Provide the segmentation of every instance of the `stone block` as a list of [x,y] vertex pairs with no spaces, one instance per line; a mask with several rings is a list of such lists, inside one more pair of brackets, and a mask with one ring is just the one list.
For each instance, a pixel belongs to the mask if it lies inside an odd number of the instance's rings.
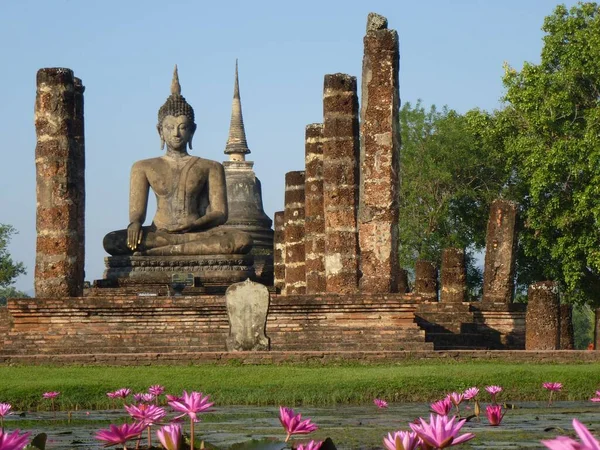
[[499,199],[493,202],[490,208],[490,216],[488,222],[486,240],[486,250],[484,268],[483,301],[488,302],[511,303],[513,295],[517,240],[516,231],[517,205],[513,202]]
[[567,304],[560,304],[560,335],[559,339],[560,345],[560,350],[575,350],[574,341],[574,333],[572,316],[573,310],[573,305]]
[[526,350],[555,350],[559,349],[560,343],[560,312],[558,292],[558,287],[557,283],[550,281],[545,281],[530,285],[528,291],[528,300],[526,318]]
[[442,253],[441,287],[440,294],[440,302],[445,303],[459,303],[465,301],[467,288],[466,281],[466,277],[465,254],[463,249],[455,248],[445,248]]
[[260,284],[248,280],[244,282],[233,284],[226,291],[225,298],[229,323],[229,334],[227,338],[227,350],[232,351],[260,351],[269,350],[269,340],[265,334],[266,323],[269,306],[270,296],[267,288]]

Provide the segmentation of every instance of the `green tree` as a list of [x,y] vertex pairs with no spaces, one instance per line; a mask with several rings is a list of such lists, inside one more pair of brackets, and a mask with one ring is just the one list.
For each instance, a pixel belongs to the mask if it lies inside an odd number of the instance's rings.
[[419,100],[414,107],[409,103],[404,104],[400,112],[402,146],[400,154],[399,253],[401,267],[413,269],[416,258],[433,260],[439,264],[442,249],[446,247],[467,248],[468,281],[472,288],[482,278],[473,261],[473,252],[482,249],[485,243],[485,232],[490,202],[498,196],[506,177],[504,165],[499,162],[498,146],[486,142],[491,138],[482,134],[487,117],[485,113],[473,111],[463,115],[445,107],[439,112],[434,105],[427,111]]
[[14,262],[8,251],[8,246],[11,236],[17,232],[12,226],[0,224],[0,288],[5,288],[11,285],[17,276],[26,273],[24,266],[21,262]]
[[23,264],[19,262],[15,263],[12,259],[7,249],[11,236],[17,232],[12,226],[0,224],[0,305],[6,305],[6,299],[10,297],[27,297],[26,294],[17,290],[11,286],[17,276],[26,273]]
[[600,304],[600,48],[600,11],[596,3],[581,3],[569,10],[559,5],[552,15],[546,18],[542,29],[546,32],[540,65],[526,63],[520,72],[506,65],[504,79],[507,107],[498,115],[510,122],[510,131],[504,137],[503,143],[508,163],[512,170],[513,193],[521,205],[522,221],[519,271],[532,279],[548,278],[559,282],[566,299],[571,302]]

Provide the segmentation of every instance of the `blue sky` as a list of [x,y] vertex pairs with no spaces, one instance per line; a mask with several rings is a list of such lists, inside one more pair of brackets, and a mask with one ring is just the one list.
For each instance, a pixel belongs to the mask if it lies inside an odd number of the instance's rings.
[[[26,265],[29,273],[16,281],[17,289],[32,289],[35,260],[35,132],[33,121],[36,71],[43,67],[69,67],[85,84],[86,156],[86,280],[102,278],[104,252],[101,243],[105,233],[128,225],[128,185],[130,166],[137,160],[161,155],[155,127],[157,111],[168,95],[173,66],[178,63],[182,93],[195,109],[197,125],[193,154],[223,162],[229,124],[235,59],[239,58],[240,86],[247,137],[256,174],[262,181],[265,210],[270,217],[283,207],[284,173],[304,168],[304,126],[322,120],[322,84],[325,73],[345,72],[360,77],[366,16],[372,11],[385,15],[400,37],[400,95],[403,103],[422,99],[425,104],[447,105],[463,113],[474,107],[490,110],[500,107],[502,66],[505,60],[518,70],[525,61],[538,62],[542,44],[542,22],[558,4],[551,0],[492,0],[300,1],[163,1],[5,0],[0,7],[0,55],[4,64],[0,81],[0,134],[2,141],[0,188],[0,223],[12,224],[19,232],[9,245],[12,256]],[[562,2],[571,7],[576,1]]]

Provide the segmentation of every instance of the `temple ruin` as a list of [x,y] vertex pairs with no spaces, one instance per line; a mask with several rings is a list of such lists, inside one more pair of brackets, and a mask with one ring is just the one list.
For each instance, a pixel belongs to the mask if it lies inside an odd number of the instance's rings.
[[[230,128],[224,152],[229,158],[223,165],[226,221],[215,223],[215,237],[225,243],[216,249],[196,236],[167,243],[142,242],[143,219],[136,226],[107,235],[108,258],[106,276],[84,291],[84,153],[83,86],[70,69],[42,69],[38,72],[35,117],[37,137],[36,158],[38,203],[37,224],[36,299],[11,299],[0,313],[0,328],[5,331],[0,352],[4,357],[69,355],[75,361],[147,361],[142,355],[163,355],[160,360],[183,361],[184,355],[242,351],[289,352],[342,352],[345,356],[368,352],[376,355],[449,350],[548,350],[573,348],[571,308],[559,305],[556,284],[545,282],[530,286],[529,305],[513,303],[517,231],[517,204],[500,199],[491,204],[485,258],[483,297],[477,302],[467,296],[464,248],[444,248],[441,268],[430,261],[416,260],[414,286],[409,293],[408,272],[399,266],[398,257],[399,134],[399,39],[384,17],[371,13],[367,19],[359,100],[356,76],[339,73],[324,75],[322,122],[305,126],[305,166],[279,176],[285,183],[285,203],[271,220],[263,211],[261,183],[254,173],[243,120],[237,62]],[[186,175],[194,163],[181,139],[164,136],[161,127],[166,114],[190,140],[195,128],[191,106],[184,101],[176,70],[168,100],[159,113],[159,132],[168,152],[178,151],[181,158],[176,168]],[[189,195],[179,178],[173,182],[175,197]],[[188,243],[207,251],[203,254],[190,253]],[[120,250],[126,237],[128,249]],[[178,284],[183,295],[172,290]],[[192,226],[185,230],[199,234]],[[132,244],[130,235],[140,238]]]

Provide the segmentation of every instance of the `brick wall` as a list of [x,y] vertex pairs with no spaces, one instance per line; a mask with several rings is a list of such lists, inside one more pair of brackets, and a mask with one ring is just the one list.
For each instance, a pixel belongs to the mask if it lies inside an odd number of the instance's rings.
[[[48,354],[62,354],[176,352],[219,352],[225,350],[225,342],[229,329],[224,296],[205,296],[191,297],[103,297],[10,299],[7,308],[0,315],[5,314],[4,326],[11,320],[13,325],[5,336],[0,352],[5,355]],[[433,349],[432,345],[425,342],[425,334],[413,321],[415,308],[419,299],[399,295],[341,296],[335,294],[323,296],[272,296],[267,325],[267,332],[273,350],[287,351],[298,350],[312,351],[367,350],[376,351],[422,349]]]

